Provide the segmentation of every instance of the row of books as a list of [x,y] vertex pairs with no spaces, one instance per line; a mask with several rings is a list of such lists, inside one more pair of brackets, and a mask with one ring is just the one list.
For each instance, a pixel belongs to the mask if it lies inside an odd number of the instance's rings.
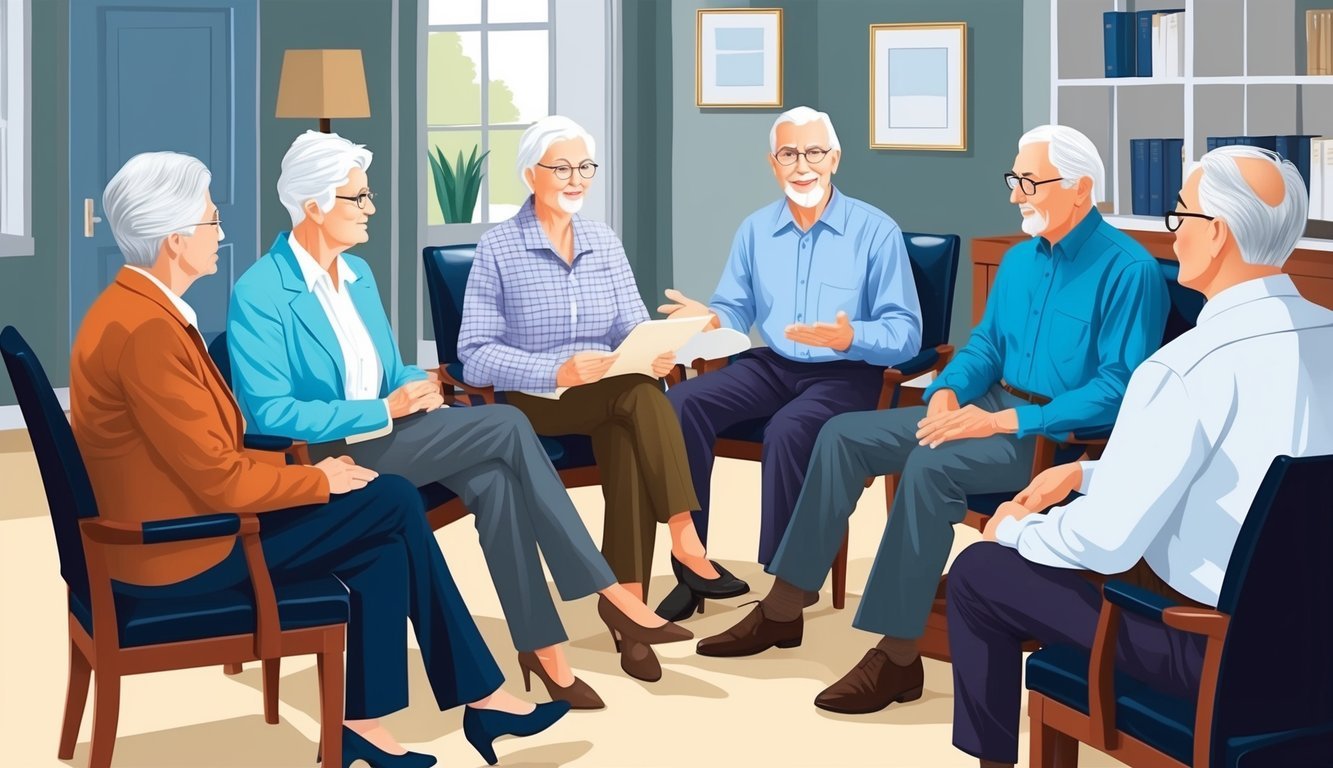
[[[1333,138],[1304,135],[1270,135],[1266,136],[1213,136],[1206,139],[1207,152],[1221,146],[1242,145],[1260,147],[1273,151],[1293,163],[1306,183],[1310,202],[1308,219],[1333,220]],[[1184,159],[1184,141],[1178,138],[1131,138],[1131,210],[1134,215],[1160,216],[1173,207],[1183,183]]]
[[1184,75],[1185,26],[1183,9],[1104,12],[1104,48],[1106,77],[1179,77]]
[[1306,10],[1307,75],[1333,75],[1333,10]]

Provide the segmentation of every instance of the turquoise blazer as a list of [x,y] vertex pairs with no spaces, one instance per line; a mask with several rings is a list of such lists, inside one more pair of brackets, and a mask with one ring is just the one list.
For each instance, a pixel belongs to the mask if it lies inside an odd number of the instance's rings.
[[373,273],[364,260],[346,252],[342,257],[358,278],[346,288],[374,344],[384,372],[378,400],[346,400],[343,354],[319,299],[308,290],[288,241],[289,233],[282,232],[267,253],[241,275],[232,292],[227,319],[227,343],[231,361],[232,385],[249,431],[304,440],[312,443],[329,441],[384,427],[390,422],[383,398],[407,382],[428,378],[422,369],[404,364],[382,304]]

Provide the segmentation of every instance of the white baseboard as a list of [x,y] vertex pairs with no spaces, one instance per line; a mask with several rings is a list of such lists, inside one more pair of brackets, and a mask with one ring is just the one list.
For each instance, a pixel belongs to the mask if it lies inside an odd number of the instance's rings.
[[[0,406],[0,430],[23,429],[26,427],[19,405],[10,405]],[[68,413],[69,407],[69,387],[55,388],[55,393],[62,408]]]

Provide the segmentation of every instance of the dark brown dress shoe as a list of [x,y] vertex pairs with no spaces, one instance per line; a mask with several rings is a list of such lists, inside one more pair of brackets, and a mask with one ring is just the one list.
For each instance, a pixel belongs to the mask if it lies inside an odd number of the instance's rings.
[[772,647],[787,648],[800,646],[803,634],[803,616],[789,622],[779,622],[768,619],[764,614],[760,605],[756,605],[748,615],[726,632],[701,640],[696,647],[700,655],[718,657],[733,657],[753,655]]
[[893,663],[883,651],[873,647],[855,667],[839,680],[819,694],[814,704],[821,709],[843,714],[866,714],[876,712],[895,702],[910,702],[922,697],[924,682],[924,670],[920,656],[907,666],[899,666]]

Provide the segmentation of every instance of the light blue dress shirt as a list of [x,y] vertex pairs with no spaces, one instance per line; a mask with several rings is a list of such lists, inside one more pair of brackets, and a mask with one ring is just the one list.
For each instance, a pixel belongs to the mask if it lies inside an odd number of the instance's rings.
[[[749,216],[737,231],[724,272],[709,305],[723,326],[746,334],[754,324],[767,345],[786,358],[802,362],[857,360],[880,366],[891,366],[918,355],[921,341],[921,315],[913,275],[900,228],[888,215],[866,203],[847,196],[835,189],[819,220],[806,232],[797,227],[785,197]],[[838,311],[846,312],[855,333],[850,347],[845,352],[799,344],[785,338],[788,324],[834,323]]]
[[1003,257],[982,318],[965,346],[924,394],[926,401],[941,388],[953,389],[960,404],[968,404],[1002,379],[1019,390],[1052,398],[1049,404],[1018,406],[1018,437],[1043,434],[1062,441],[1073,431],[1113,425],[1132,371],[1160,346],[1169,302],[1165,280],[1154,258],[1137,242],[1106,222],[1094,208],[1053,249],[1044,237],[1014,245]]

